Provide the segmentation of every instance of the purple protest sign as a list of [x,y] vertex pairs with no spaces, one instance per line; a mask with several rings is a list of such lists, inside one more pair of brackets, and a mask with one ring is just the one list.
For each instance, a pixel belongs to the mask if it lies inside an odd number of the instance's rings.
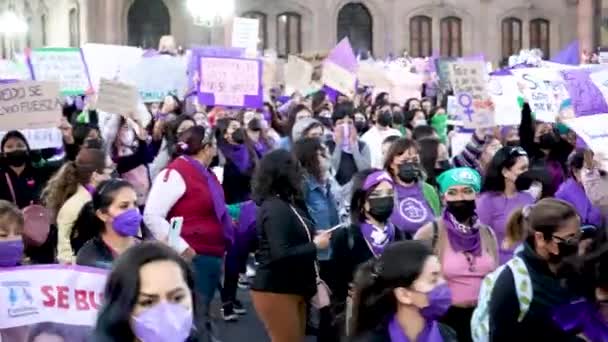
[[[331,62],[352,74],[356,75],[358,68],[358,62],[351,45],[348,37],[344,37],[330,52],[325,63]],[[324,88],[334,102],[338,95],[347,92],[343,89],[341,92],[340,90],[325,84]],[[351,90],[354,92],[355,89]]]
[[200,71],[200,59],[202,56],[211,57],[245,58],[245,48],[234,48],[230,47],[228,48],[217,46],[193,46],[190,51],[190,58],[188,65],[187,74],[189,75],[188,79],[189,89],[198,88],[199,85],[193,85],[193,76]]
[[572,106],[577,117],[590,115],[608,112],[608,105],[601,91],[593,82],[590,77],[591,70],[581,69],[561,70],[562,76],[565,82],[565,86],[570,96],[572,102]]

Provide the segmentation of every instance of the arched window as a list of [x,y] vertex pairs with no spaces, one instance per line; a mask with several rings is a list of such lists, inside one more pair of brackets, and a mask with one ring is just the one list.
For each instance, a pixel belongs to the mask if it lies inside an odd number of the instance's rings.
[[519,19],[510,17],[503,20],[502,23],[502,54],[503,58],[508,58],[512,55],[519,53],[522,48],[522,23]]
[[530,48],[532,49],[537,48],[543,51],[544,59],[548,59],[550,56],[550,22],[545,19],[537,18],[530,21]]
[[42,47],[47,46],[47,16],[46,14],[42,14],[40,19],[41,25],[41,37]]
[[251,11],[243,14],[242,17],[256,19],[258,19],[259,25],[259,37],[258,50],[264,51],[268,48],[267,41],[267,18],[266,14],[261,12],[255,11]]
[[455,17],[446,17],[441,20],[441,55],[445,57],[460,57],[462,54],[462,19]]
[[147,49],[157,49],[161,36],[170,34],[170,17],[168,9],[162,0],[135,0],[129,9],[128,14],[128,41],[130,46],[138,46]]
[[70,46],[75,47],[80,47],[80,18],[79,20],[80,15],[78,6],[73,8],[69,10],[69,42]]
[[409,54],[414,57],[427,57],[432,55],[432,18],[425,16],[415,16],[410,19],[410,49]]
[[337,41],[341,41],[344,37],[348,37],[353,49],[356,54],[363,52],[372,52],[373,40],[373,19],[368,9],[364,4],[358,3],[349,3],[340,9],[338,16]]
[[302,49],[301,36],[301,17],[298,13],[288,12],[277,15],[277,52],[280,57],[285,57],[291,54],[296,54],[301,53]]

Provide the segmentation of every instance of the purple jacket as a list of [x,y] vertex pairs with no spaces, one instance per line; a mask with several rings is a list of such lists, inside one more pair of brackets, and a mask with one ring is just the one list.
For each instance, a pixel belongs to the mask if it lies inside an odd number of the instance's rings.
[[603,222],[602,215],[600,209],[594,206],[588,198],[582,185],[572,178],[568,178],[565,182],[561,184],[555,195],[556,198],[563,200],[574,206],[581,218],[581,223],[584,225],[592,225],[596,227],[601,227]]

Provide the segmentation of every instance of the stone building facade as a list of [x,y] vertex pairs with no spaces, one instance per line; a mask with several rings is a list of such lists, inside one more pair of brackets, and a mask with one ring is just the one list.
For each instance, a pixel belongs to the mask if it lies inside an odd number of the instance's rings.
[[[277,50],[280,55],[302,52],[306,53],[328,51],[342,36],[349,36],[357,52],[369,51],[375,56],[383,57],[408,50],[411,55],[431,55],[458,56],[482,53],[493,62],[500,62],[507,55],[522,48],[540,47],[549,58],[578,38],[583,47],[589,49],[600,44],[602,39],[608,39],[608,18],[602,21],[602,0],[236,0],[235,15],[260,18],[260,48]],[[26,20],[30,28],[27,34],[19,36],[2,36],[0,47],[4,56],[29,46],[76,46],[85,42],[125,44],[153,47],[161,34],[172,34],[186,47],[192,44],[223,44],[225,40],[224,24],[220,23],[210,28],[195,25],[184,0],[0,0],[0,12],[11,8]]]

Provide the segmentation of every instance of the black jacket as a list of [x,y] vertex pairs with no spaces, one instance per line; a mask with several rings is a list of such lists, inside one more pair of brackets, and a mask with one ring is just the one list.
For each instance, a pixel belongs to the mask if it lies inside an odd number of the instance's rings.
[[103,241],[100,237],[95,237],[87,242],[78,252],[76,258],[76,264],[79,265],[107,269],[111,269],[115,256],[107,245]]
[[[256,225],[259,244],[259,248],[255,258],[259,263],[251,289],[258,291],[300,295],[311,298],[316,292],[316,275],[314,266],[317,251],[316,246],[309,238],[300,221],[287,202],[277,197],[265,199],[258,208]],[[297,210],[306,222],[311,237],[315,236],[314,226],[304,206],[299,206]]]
[[[389,335],[387,327],[382,327],[378,329],[361,335],[350,339],[349,342],[392,342]],[[438,322],[439,329],[443,342],[456,342],[458,341],[456,333],[449,327]]]
[[517,322],[520,311],[518,298],[516,293],[513,274],[507,266],[498,277],[491,295],[489,306],[490,341],[496,342],[505,341],[549,341],[553,342],[580,341],[575,336],[564,333],[554,322],[552,317],[556,308],[569,303],[574,295],[560,284],[562,283],[549,268],[547,262],[539,258],[529,243],[525,242],[523,250],[518,255],[525,262],[531,279],[533,290],[533,297],[529,310],[521,322]]

